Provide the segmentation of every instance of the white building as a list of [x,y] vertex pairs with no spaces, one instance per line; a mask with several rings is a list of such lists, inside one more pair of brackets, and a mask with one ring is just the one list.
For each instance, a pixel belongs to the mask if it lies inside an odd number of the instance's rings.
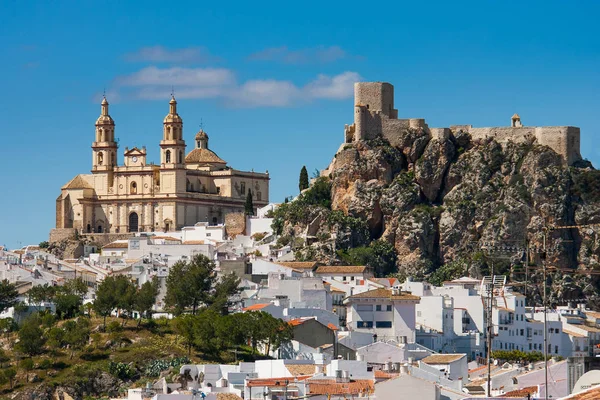
[[377,335],[377,340],[393,340],[399,343],[411,343],[415,341],[415,306],[420,302],[420,297],[395,289],[389,289],[381,288],[353,295],[344,300],[348,308],[347,315],[347,326],[349,330]]

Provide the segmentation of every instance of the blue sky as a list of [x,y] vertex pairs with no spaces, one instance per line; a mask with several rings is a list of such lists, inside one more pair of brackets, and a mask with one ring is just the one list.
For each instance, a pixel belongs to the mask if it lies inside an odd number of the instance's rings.
[[201,122],[210,136],[210,147],[235,168],[270,172],[272,201],[296,194],[299,170],[305,164],[310,171],[326,167],[343,139],[343,125],[353,121],[352,82],[358,79],[388,81],[395,85],[396,103],[400,118],[423,117],[431,127],[467,124],[478,126],[508,125],[511,115],[518,111],[525,125],[574,125],[582,128],[582,155],[599,165],[600,153],[596,140],[600,117],[600,36],[597,25],[600,3],[595,1],[477,1],[453,2],[280,2],[118,2],[114,1],[0,2],[0,54],[2,142],[0,146],[0,169],[3,178],[0,190],[0,242],[11,247],[44,241],[55,220],[55,200],[62,186],[78,173],[88,173],[91,167],[91,148],[101,93],[106,89],[120,144],[120,161],[125,147],[146,145],[151,160],[156,160],[171,87],[175,87],[189,148]]

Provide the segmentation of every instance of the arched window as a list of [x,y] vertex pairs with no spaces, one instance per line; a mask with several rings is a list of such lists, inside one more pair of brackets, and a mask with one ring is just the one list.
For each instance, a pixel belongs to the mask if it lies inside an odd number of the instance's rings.
[[97,158],[98,156],[98,165],[103,165],[103,153],[101,152],[99,152]]
[[130,194],[137,194],[137,184],[136,182],[132,182],[130,185]]
[[103,229],[102,225],[98,225],[97,232],[98,233],[103,233]]
[[139,228],[139,217],[137,213],[133,212],[129,215],[129,232],[137,232]]
[[170,163],[171,161],[171,151],[169,150],[167,150],[165,154],[165,161],[166,163]]
[[167,140],[172,140],[172,129],[169,125],[169,127],[167,127]]

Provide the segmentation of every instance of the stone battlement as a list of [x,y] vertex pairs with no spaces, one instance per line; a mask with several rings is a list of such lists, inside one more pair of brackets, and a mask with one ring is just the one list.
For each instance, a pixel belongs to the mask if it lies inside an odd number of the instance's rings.
[[475,128],[470,125],[454,125],[447,128],[429,128],[424,119],[398,119],[398,113],[394,106],[394,90],[393,85],[383,82],[357,82],[354,87],[355,97],[355,103],[354,124],[345,126],[345,142],[349,143],[382,137],[389,141],[392,146],[402,146],[401,140],[403,132],[410,129],[423,129],[434,139],[444,140],[448,138],[451,132],[466,131],[475,139],[492,138],[500,143],[532,141],[549,147],[562,156],[565,163],[570,165],[577,161],[581,160],[580,149],[580,128],[570,126],[542,127],[532,127],[522,126],[520,117],[516,114],[512,115],[510,127],[489,127]]

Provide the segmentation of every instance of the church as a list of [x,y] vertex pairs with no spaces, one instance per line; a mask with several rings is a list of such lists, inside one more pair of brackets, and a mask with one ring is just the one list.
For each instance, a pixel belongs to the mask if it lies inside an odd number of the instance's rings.
[[75,229],[82,233],[114,233],[168,231],[178,230],[201,221],[213,224],[223,223],[225,214],[233,212],[243,212],[248,191],[252,194],[254,208],[267,205],[269,201],[269,174],[235,170],[208,147],[209,136],[201,129],[195,136],[194,149],[186,154],[186,144],[183,134],[183,122],[177,111],[177,102],[172,95],[169,105],[169,112],[163,120],[163,136],[160,142],[160,164],[148,163],[146,157],[146,148],[124,148],[124,165],[117,165],[118,144],[115,140],[115,123],[109,113],[109,104],[104,96],[101,105],[101,114],[95,123],[95,139],[92,145],[92,174],[79,174],[61,188],[61,193],[56,202],[56,229]]

